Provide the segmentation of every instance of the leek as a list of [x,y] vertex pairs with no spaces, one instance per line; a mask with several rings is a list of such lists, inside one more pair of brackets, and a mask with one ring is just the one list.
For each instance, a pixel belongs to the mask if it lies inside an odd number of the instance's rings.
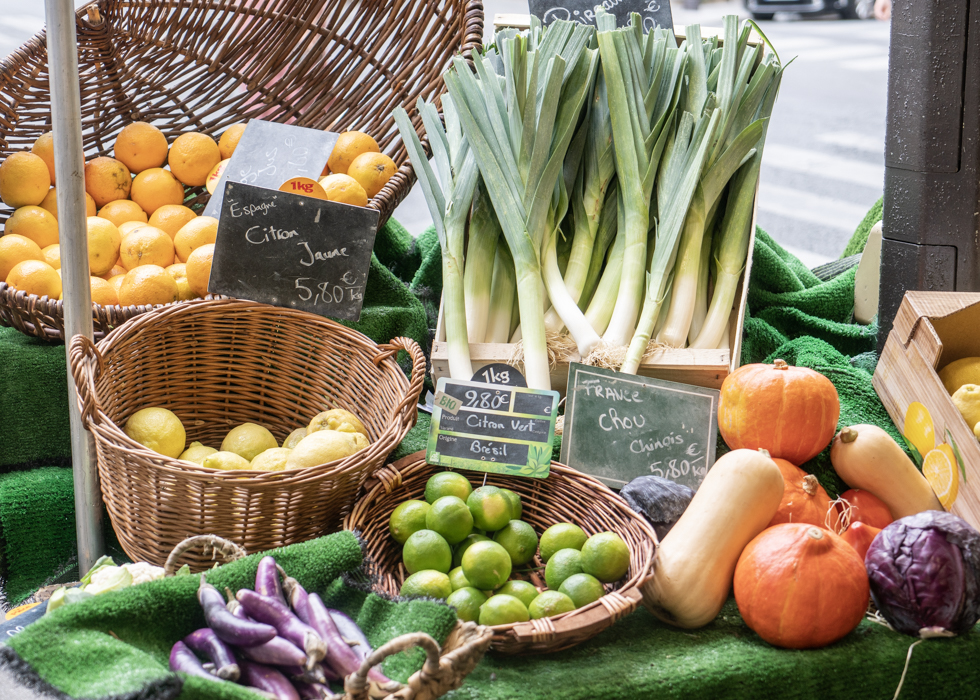
[[585,282],[579,300],[580,308],[587,309],[598,284],[606,256],[616,236],[618,211],[618,187],[615,178],[607,189],[607,195],[600,214],[594,245]]
[[481,343],[485,341],[491,302],[491,287],[493,267],[490,263],[494,258],[501,231],[488,196],[482,184],[478,184],[470,218],[469,234],[465,257],[465,266],[463,279],[467,335],[470,343]]
[[621,280],[625,247],[625,226],[623,220],[625,207],[622,203],[622,193],[618,188],[615,192],[616,197],[604,209],[604,214],[608,212],[617,214],[618,231],[615,236],[615,241],[609,253],[609,258],[597,288],[586,312],[586,319],[599,334],[604,333],[610,320],[618,293]]
[[512,314],[516,297],[516,279],[513,259],[507,245],[497,245],[493,269],[491,289],[491,306],[486,331],[485,341],[491,343],[508,343],[510,338]]

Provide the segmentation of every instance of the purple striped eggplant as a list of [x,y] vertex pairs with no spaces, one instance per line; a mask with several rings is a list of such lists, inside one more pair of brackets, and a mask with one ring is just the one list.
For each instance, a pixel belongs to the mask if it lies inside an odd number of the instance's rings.
[[254,590],[259,594],[277,599],[286,604],[286,599],[283,590],[277,565],[273,557],[269,556],[265,556],[258,563]]
[[309,667],[326,657],[327,650],[325,642],[311,626],[302,622],[285,603],[269,596],[265,596],[247,589],[242,589],[237,592],[236,596],[247,615],[258,622],[272,625],[280,636],[298,646],[307,654]]
[[208,625],[222,641],[235,645],[254,646],[268,641],[277,635],[276,628],[272,625],[240,619],[229,611],[221,594],[215,587],[207,584],[202,574],[197,595],[204,612],[205,619]]
[[169,666],[172,671],[179,672],[206,678],[213,680],[221,680],[210,673],[203,667],[201,662],[191,649],[181,641],[177,641],[172,648],[169,659]]
[[242,669],[241,683],[269,694],[278,700],[301,700],[299,694],[286,676],[274,668],[253,662],[243,661],[241,665]]
[[211,628],[202,628],[185,637],[183,642],[192,650],[210,658],[215,668],[215,675],[224,680],[237,681],[240,673],[235,657],[230,646],[221,640]]
[[302,700],[323,700],[334,696],[329,687],[318,683],[309,683],[302,681],[294,681],[294,684]]
[[263,644],[250,647],[242,646],[238,648],[241,654],[251,661],[269,665],[305,667],[308,662],[307,655],[292,643],[284,638],[278,636]]
[[[325,674],[326,668],[321,662],[309,670],[300,666],[291,666],[287,665],[279,666],[279,669],[294,681],[299,681],[315,683],[325,683],[329,680],[336,680],[336,677],[329,677]],[[331,676],[337,675],[331,671]]]
[[304,623],[309,624],[308,615],[308,594],[304,588],[295,579],[289,578],[285,587],[288,593],[288,601],[297,617]]
[[327,610],[331,618],[335,624],[340,634],[358,656],[362,662],[372,653],[373,649],[365,634],[357,624],[348,615],[338,610],[328,608]]

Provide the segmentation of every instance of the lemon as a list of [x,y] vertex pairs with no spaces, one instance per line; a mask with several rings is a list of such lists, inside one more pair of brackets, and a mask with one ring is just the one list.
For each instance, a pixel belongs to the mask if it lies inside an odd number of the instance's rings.
[[528,607],[529,612],[531,619],[538,619],[572,611],[576,608],[575,604],[569,596],[558,591],[549,590],[542,593],[534,599]]
[[451,569],[448,575],[454,591],[468,587],[472,587],[472,585],[466,578],[461,566]]
[[469,535],[460,543],[456,547],[454,551],[453,562],[453,566],[460,566],[463,555],[468,548],[477,542],[484,541],[491,541],[489,537],[474,532]]
[[942,444],[925,455],[922,466],[923,475],[932,487],[942,505],[946,510],[950,509],[958,494],[958,473],[956,456],[949,444]]
[[932,418],[927,408],[919,402],[911,402],[907,408],[903,428],[903,433],[907,440],[912,443],[922,457],[935,447],[935,430]]
[[292,452],[290,448],[273,447],[265,450],[254,457],[251,462],[251,468],[255,470],[270,471],[282,471],[286,469],[286,464],[289,456]]
[[503,594],[514,596],[527,606],[530,606],[531,602],[540,594],[534,585],[526,581],[520,580],[509,580],[496,593]]
[[582,573],[573,575],[563,581],[558,590],[571,598],[577,608],[590,604],[605,595],[602,583],[598,579],[588,574]]
[[975,436],[979,441],[980,439],[980,422],[979,422],[974,426],[973,431]]
[[955,361],[947,365],[937,373],[948,393],[952,396],[963,384],[980,384],[980,357],[967,357]]
[[475,543],[468,548],[462,556],[461,563],[464,574],[473,586],[481,590],[493,590],[505,583],[511,574],[512,566],[510,556],[500,544],[492,541],[483,541]]
[[553,554],[562,549],[571,549],[580,550],[589,537],[579,526],[566,522],[556,524],[548,528],[542,535],[540,539],[540,552],[542,560],[547,563]]
[[426,527],[440,534],[451,545],[458,544],[471,534],[473,523],[473,517],[465,502],[456,496],[445,496],[432,503],[426,515]]
[[952,396],[952,401],[964,418],[969,426],[975,426],[980,420],[980,385],[970,383],[963,385],[954,392]]
[[416,532],[426,529],[426,515],[430,507],[427,503],[417,500],[409,500],[398,505],[391,514],[389,521],[389,531],[393,538],[400,544],[404,544],[409,537]]
[[435,474],[428,479],[425,490],[425,500],[430,503],[444,496],[451,495],[456,496],[465,501],[473,491],[472,487],[466,477],[461,474],[453,472],[441,472]]
[[581,554],[578,550],[567,548],[554,553],[547,563],[545,571],[545,580],[549,589],[557,590],[565,580],[576,574],[583,573]]
[[205,457],[202,466],[220,470],[250,470],[251,466],[250,462],[239,455],[235,453],[227,451],[218,451]]
[[537,550],[538,544],[538,538],[532,526],[524,521],[513,519],[505,527],[497,531],[493,539],[507,550],[514,566],[520,566],[526,564],[532,560]]
[[221,451],[233,452],[250,461],[266,450],[279,447],[278,443],[270,431],[262,426],[252,423],[244,423],[232,429],[225,437],[221,445]]
[[185,448],[186,436],[185,430],[179,418],[172,412],[164,408],[153,407],[140,410],[133,414],[127,421],[124,430],[129,437],[138,443],[154,451],[172,458],[178,458]]
[[359,433],[369,439],[367,430],[361,421],[352,413],[344,409],[335,408],[320,413],[312,419],[307,428],[309,434],[322,430],[335,430],[340,432]]
[[403,546],[402,555],[405,568],[411,574],[424,570],[433,570],[447,573],[451,570],[452,555],[450,546],[439,534],[431,530],[420,530],[410,535]]
[[457,616],[460,620],[476,622],[479,620],[480,608],[488,599],[485,594],[473,587],[463,587],[454,590],[452,594],[447,597],[446,603],[456,609]]
[[511,506],[509,501],[500,488],[495,486],[487,485],[474,490],[466,500],[466,504],[472,512],[475,525],[481,529],[489,531],[495,531],[504,527],[510,521]]
[[510,624],[520,622],[527,622],[530,618],[528,610],[520,600],[512,596],[499,594],[491,597],[480,607],[479,624],[490,626]]
[[196,441],[191,443],[187,449],[179,455],[179,459],[194,462],[200,465],[208,455],[213,454],[218,451],[211,447],[205,446],[201,443]]
[[287,469],[295,469],[319,465],[345,458],[368,446],[368,440],[359,433],[346,433],[330,430],[323,430],[311,434],[301,440],[293,450],[287,461]]
[[290,449],[294,449],[298,445],[300,441],[308,435],[308,431],[306,427],[302,427],[292,431],[284,441],[282,447]]
[[606,583],[610,583],[618,580],[626,574],[629,568],[630,556],[629,548],[618,534],[606,531],[592,536],[583,546],[581,552],[581,562],[583,572],[592,575],[600,581]]
[[442,572],[430,570],[424,570],[415,573],[407,578],[401,586],[400,593],[401,597],[417,597],[421,596],[442,599],[448,598],[453,592],[448,576]]

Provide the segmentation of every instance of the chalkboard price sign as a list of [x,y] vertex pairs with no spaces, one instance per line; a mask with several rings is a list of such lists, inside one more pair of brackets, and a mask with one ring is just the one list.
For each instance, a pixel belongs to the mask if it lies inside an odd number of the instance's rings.
[[586,24],[595,25],[595,7],[600,4],[608,12],[616,16],[618,26],[622,27],[627,25],[633,12],[640,14],[644,31],[648,32],[656,27],[673,30],[673,22],[669,0],[529,0],[529,8],[531,13],[541,19],[546,26],[556,20],[568,20]]
[[426,457],[429,463],[448,467],[545,479],[550,472],[556,415],[559,398],[559,393],[512,386],[441,378],[437,386]]
[[332,318],[355,321],[359,319],[379,218],[377,210],[349,205],[226,181],[208,292],[297,309]]
[[569,369],[561,462],[599,479],[612,488],[619,488],[640,475],[656,475],[697,489],[716,457],[718,390],[636,376],[579,364],[572,364]]

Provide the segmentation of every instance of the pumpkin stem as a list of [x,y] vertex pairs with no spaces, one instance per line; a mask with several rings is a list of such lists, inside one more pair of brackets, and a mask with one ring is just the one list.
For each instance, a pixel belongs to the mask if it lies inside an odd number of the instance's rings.
[[758,450],[757,451],[764,455],[766,457],[772,458],[771,457],[771,455],[769,451],[764,448],[758,448]]
[[823,532],[820,528],[816,527],[812,527],[807,530],[807,536],[815,540],[820,540],[824,538]]
[[805,493],[811,497],[816,494],[819,483],[818,479],[813,474],[809,474],[804,477],[802,484],[802,488]]
[[789,366],[784,359],[776,359],[774,362],[774,369],[783,370],[788,370]]
[[857,439],[858,435],[857,431],[850,427],[846,427],[841,430],[839,435],[841,442],[846,444],[853,443]]

